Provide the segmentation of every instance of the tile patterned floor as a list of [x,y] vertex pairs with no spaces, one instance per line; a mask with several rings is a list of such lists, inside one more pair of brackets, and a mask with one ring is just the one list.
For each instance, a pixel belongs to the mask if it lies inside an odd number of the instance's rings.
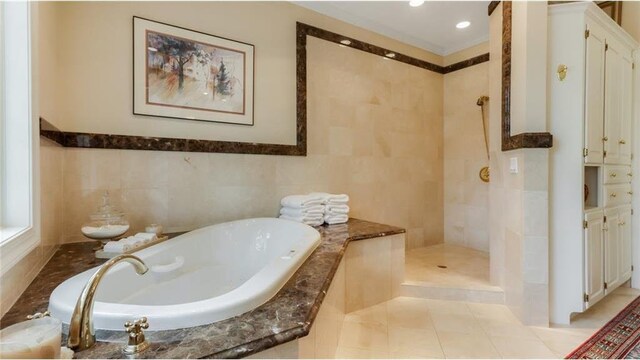
[[[489,283],[489,254],[484,252],[460,246],[447,244],[440,244],[432,246],[418,248],[407,251],[405,262],[405,281],[413,283],[419,283],[431,287],[442,287],[487,290],[492,290],[496,288]],[[447,267],[440,269],[439,265]]]
[[555,326],[548,328],[523,326],[505,305],[469,303],[465,302],[402,297],[348,314],[345,319],[336,358],[562,358],[585,340],[640,294],[639,290],[620,288],[585,313],[576,317],[572,325],[567,327]]

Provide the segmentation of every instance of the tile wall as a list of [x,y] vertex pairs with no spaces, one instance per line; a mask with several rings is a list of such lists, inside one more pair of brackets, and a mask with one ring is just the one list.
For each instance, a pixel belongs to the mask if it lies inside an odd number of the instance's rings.
[[443,242],[443,79],[441,75],[314,38],[308,38],[308,157],[297,157],[89,149],[66,149],[64,157],[64,198],[63,237],[65,242],[83,241],[79,228],[97,205],[103,192],[109,190],[116,204],[127,212],[134,232],[153,222],[163,224],[167,230],[188,230],[215,223],[242,218],[277,215],[280,198],[289,194],[323,191],[348,193],[351,197],[352,216],[408,228],[407,248],[418,247]]

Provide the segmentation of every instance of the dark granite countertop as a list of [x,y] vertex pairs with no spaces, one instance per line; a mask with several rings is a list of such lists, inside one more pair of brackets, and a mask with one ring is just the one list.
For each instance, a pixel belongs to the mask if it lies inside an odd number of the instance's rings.
[[[321,235],[321,243],[279,292],[270,300],[256,309],[229,319],[206,325],[183,329],[150,332],[148,336],[152,346],[136,358],[237,358],[246,356],[307,335],[349,242],[403,233],[401,228],[354,219],[345,224],[316,226]],[[96,245],[92,243],[63,244],[13,306],[0,321],[0,328],[22,321],[27,315],[47,310],[49,295],[60,283],[76,274],[103,263],[102,259],[94,259],[92,248]],[[124,358],[121,349],[126,338],[126,332],[98,331],[97,336],[101,340],[92,348],[75,354],[75,358]]]

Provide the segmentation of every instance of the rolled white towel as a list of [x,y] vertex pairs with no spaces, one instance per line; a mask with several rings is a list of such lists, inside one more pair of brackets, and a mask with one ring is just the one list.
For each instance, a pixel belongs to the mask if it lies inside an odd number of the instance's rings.
[[144,242],[147,243],[151,241],[157,240],[157,234],[155,233],[140,232],[134,235],[134,237],[140,238],[146,241]]
[[285,197],[281,200],[281,204],[283,207],[296,208],[303,208],[315,206],[322,205],[322,198],[317,196],[305,195],[290,195]]
[[330,205],[326,205],[325,212],[325,214],[347,214],[350,210],[349,206],[345,204],[338,205],[332,204],[328,204]]
[[333,204],[337,205],[344,204],[348,203],[349,199],[349,196],[345,194],[334,194],[319,192],[314,192],[309,194],[309,196],[312,196],[321,198],[323,203],[324,204],[328,205],[329,204]]
[[325,223],[330,224],[338,224],[345,223],[347,222],[349,218],[347,214],[338,214],[334,215],[325,215],[324,220]]
[[280,217],[279,218],[287,220],[294,221],[306,224],[312,226],[316,226],[324,224],[324,220],[323,216],[317,217],[292,217],[285,215],[280,215]]
[[132,249],[132,245],[122,241],[109,241],[104,245],[103,250],[104,252],[113,253],[123,253],[128,251]]
[[291,216],[295,216],[318,215],[322,216],[325,211],[325,207],[322,205],[317,205],[315,206],[300,208],[281,207],[280,214]]
[[157,235],[154,233],[138,233],[133,236],[133,238],[138,240],[139,241],[135,241],[136,246],[139,246],[147,244],[153,241],[157,240]]

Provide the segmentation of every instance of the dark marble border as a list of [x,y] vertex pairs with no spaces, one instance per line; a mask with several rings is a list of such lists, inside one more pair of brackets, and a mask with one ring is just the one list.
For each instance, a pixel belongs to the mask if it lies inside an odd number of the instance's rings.
[[491,1],[488,6],[488,16],[491,16],[494,11],[500,3],[502,1]]
[[303,124],[298,121],[298,135],[297,145],[266,144],[188,139],[105,134],[70,132],[63,132],[57,129],[44,119],[40,117],[40,135],[65,147],[80,148],[114,149],[137,150],[164,151],[235,153],[246,154],[279,155],[306,156],[306,115]]
[[[298,22],[297,27],[298,39],[302,36],[311,36],[345,46],[379,56],[386,57],[386,54],[392,53],[396,55],[392,58],[387,57],[388,59],[397,61],[441,74],[445,74],[485,62],[489,61],[489,53],[484,54],[453,64],[447,66],[443,66],[435,64],[403,54],[393,50],[387,49],[371,44],[346,36],[306,24]],[[350,44],[345,45],[340,42],[346,40],[350,41]]]
[[296,145],[268,144],[240,142],[140,136],[73,132],[62,131],[56,128],[44,119],[40,117],[40,135],[53,141],[65,147],[134,150],[167,151],[225,153],[301,156],[307,155],[307,54],[306,49],[307,35],[340,44],[343,40],[350,40],[349,47],[379,56],[385,56],[389,53],[395,53],[394,57],[388,59],[397,61],[441,74],[446,74],[489,61],[489,54],[484,54],[446,66],[438,65],[329,31],[299,22],[296,22]]
[[[512,38],[512,1],[503,1],[502,40],[502,109],[501,113],[502,131],[502,151],[507,151],[525,148],[551,148],[553,144],[553,138],[550,132],[511,134],[511,71],[512,67],[511,60]],[[489,6],[489,13],[490,15],[497,5],[491,7],[496,2],[492,2]]]
[[465,60],[443,67],[443,73],[446,74],[470,67],[479,64],[490,61],[490,53],[479,55],[475,57]]

